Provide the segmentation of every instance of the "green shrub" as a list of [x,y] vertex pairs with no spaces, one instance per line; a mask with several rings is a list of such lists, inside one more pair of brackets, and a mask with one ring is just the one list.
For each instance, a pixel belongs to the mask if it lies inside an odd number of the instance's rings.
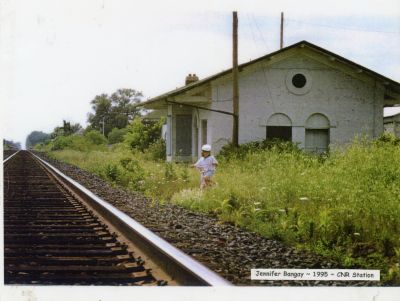
[[164,164],[165,168],[165,179],[168,181],[175,180],[177,177],[176,172],[175,172],[173,163],[167,162]]
[[189,169],[187,164],[185,164],[183,169],[182,170],[181,174],[181,178],[183,181],[184,182],[189,182]]
[[248,155],[252,153],[257,152],[264,150],[275,150],[279,152],[279,153],[284,152],[293,152],[300,153],[301,151],[298,147],[298,145],[292,142],[279,140],[280,139],[273,139],[271,140],[267,140],[250,142],[245,144],[242,144],[236,147],[231,144],[226,144],[228,145],[223,146],[218,156],[221,159],[231,160],[232,159],[244,159]]
[[67,136],[58,136],[58,137],[54,139],[52,143],[51,150],[61,150],[72,146],[72,142],[71,137]]
[[86,151],[97,148],[100,146],[104,146],[107,141],[103,135],[96,131],[92,130],[87,132],[84,136],[80,135],[58,136],[48,143],[41,148],[47,150],[55,151],[56,150],[63,150],[68,149],[82,151]]
[[121,166],[125,169],[130,172],[136,172],[144,170],[141,168],[139,161],[134,159],[130,157],[126,157],[120,160]]
[[143,152],[150,147],[150,145],[154,143],[161,138],[161,128],[164,123],[164,119],[157,122],[147,120],[143,120],[138,117],[133,120],[133,122],[128,125],[127,130],[128,131],[124,138],[124,142],[133,150],[135,149]]
[[377,145],[388,144],[399,146],[400,146],[400,138],[395,136],[393,133],[385,132],[376,140],[376,143]]
[[139,161],[134,159],[130,157],[125,157],[120,160],[120,162],[121,166],[125,169],[127,178],[126,181],[127,182],[130,189],[137,191],[143,191],[146,175],[144,168],[140,165]]
[[160,138],[156,140],[156,141],[149,145],[148,149],[146,151],[147,156],[146,157],[151,160],[158,161],[164,161],[166,158],[166,145],[164,140]]
[[108,140],[110,144],[113,144],[123,142],[124,138],[124,136],[127,132],[128,131],[127,128],[117,129],[119,128],[113,128],[111,132],[108,135]]
[[87,149],[89,147],[88,143],[85,139],[85,138],[79,135],[71,135],[69,136],[60,136],[56,137],[53,141],[49,143],[50,150],[58,150],[71,149],[83,151]]
[[97,145],[107,144],[107,139],[99,132],[95,130],[91,130],[87,132],[86,132],[84,136],[87,141],[92,144]]
[[104,170],[106,178],[110,179],[111,181],[116,182],[120,176],[121,173],[119,169],[118,165],[111,163],[110,163],[105,166],[105,170]]

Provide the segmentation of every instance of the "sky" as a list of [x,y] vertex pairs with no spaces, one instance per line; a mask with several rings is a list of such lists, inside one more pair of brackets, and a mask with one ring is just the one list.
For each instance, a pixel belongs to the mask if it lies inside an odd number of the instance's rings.
[[[102,93],[110,94],[120,88],[130,88],[142,91],[147,99],[183,85],[186,74],[195,73],[202,78],[231,67],[231,43],[232,11],[237,9],[239,20],[239,64],[279,49],[280,11],[285,13],[284,44],[288,46],[302,40],[306,40],[347,58],[394,80],[400,83],[400,0],[339,1],[235,1],[221,0],[187,1],[170,0],[159,1],[97,0],[40,0],[24,1],[1,0],[0,5],[0,73],[1,133],[4,138],[24,143],[27,135],[34,130],[50,132],[64,120],[79,122],[85,127],[91,99]],[[400,112],[400,108],[386,110],[386,115]]]

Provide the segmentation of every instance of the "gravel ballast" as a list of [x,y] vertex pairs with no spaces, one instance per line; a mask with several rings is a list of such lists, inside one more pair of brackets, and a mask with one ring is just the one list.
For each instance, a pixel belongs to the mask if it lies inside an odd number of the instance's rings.
[[3,150],[3,161],[9,157],[16,152],[18,151],[14,150]]
[[86,187],[96,194],[133,218],[175,246],[191,256],[236,285],[291,286],[379,286],[380,282],[364,281],[256,281],[250,279],[251,269],[258,268],[273,269],[288,268],[305,269],[309,268],[316,269],[338,269],[343,267],[332,259],[328,259],[305,251],[301,251],[285,245],[278,240],[263,238],[258,235],[223,222],[212,216],[191,211],[173,204],[166,204],[160,205],[149,200],[137,193],[130,192],[118,187],[114,187],[95,175],[89,173],[75,166],[48,158],[45,154],[37,153],[44,159],[66,174]]

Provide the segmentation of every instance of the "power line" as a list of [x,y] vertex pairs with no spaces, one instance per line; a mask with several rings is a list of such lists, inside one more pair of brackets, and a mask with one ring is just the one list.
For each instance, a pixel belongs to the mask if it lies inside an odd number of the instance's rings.
[[[264,78],[266,92],[269,97],[272,98],[272,94],[268,85],[267,74],[266,68],[265,67],[263,62],[261,65],[262,69],[262,73]],[[251,32],[252,37],[256,50],[259,51],[258,49],[258,45],[256,41],[255,34],[253,30],[252,22],[253,20],[253,23],[257,24],[255,20],[255,18],[253,14],[252,16],[252,20],[250,18],[248,14],[246,14],[247,18],[248,18]],[[260,35],[263,41],[265,42],[265,40],[264,40],[260,30],[258,28]],[[272,105],[273,109],[275,109],[273,102]]]
[[335,29],[352,31],[367,32],[377,33],[394,34],[400,34],[400,31],[384,31],[374,30],[370,30],[359,28],[349,27],[333,25],[317,23],[310,22],[306,22],[298,20],[287,18],[285,18],[285,21],[290,22],[297,23],[314,26],[321,27],[325,27]]
[[258,23],[256,19],[252,13],[251,17],[252,15],[252,19],[255,24],[257,29],[259,33],[259,35],[261,38],[261,39],[265,45],[267,48],[268,46],[268,45],[265,39],[264,40],[264,36],[261,31],[258,25]]
[[252,39],[257,52],[259,52],[258,45],[256,41],[256,39],[253,29],[252,20],[251,20],[249,15],[247,13],[246,16],[247,17],[250,30]]

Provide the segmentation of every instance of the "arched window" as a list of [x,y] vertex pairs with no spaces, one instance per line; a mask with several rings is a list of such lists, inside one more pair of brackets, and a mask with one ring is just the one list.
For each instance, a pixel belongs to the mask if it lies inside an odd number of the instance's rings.
[[291,141],[292,139],[292,123],[289,117],[286,115],[282,113],[277,113],[270,116],[267,122],[266,131],[266,139],[280,139],[286,141]]
[[323,153],[328,151],[329,141],[329,135],[330,123],[328,118],[324,115],[319,113],[315,113],[310,116],[307,120],[305,126],[305,148],[307,152]]

